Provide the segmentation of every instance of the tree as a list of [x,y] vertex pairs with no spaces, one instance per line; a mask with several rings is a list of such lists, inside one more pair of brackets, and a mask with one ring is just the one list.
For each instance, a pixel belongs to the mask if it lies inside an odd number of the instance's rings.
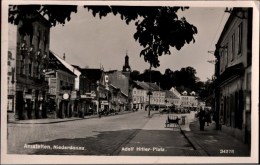
[[136,70],[133,70],[130,74],[131,79],[137,81],[135,80],[139,80],[139,78],[140,72]]
[[195,76],[196,74],[196,70],[194,68],[190,67],[185,67],[187,68],[181,68],[181,70],[180,71],[176,71],[173,73],[173,77],[175,86],[183,86],[185,88],[189,88],[190,90],[194,90],[195,92],[196,88],[196,83],[199,79]]
[[[158,57],[164,54],[171,54],[170,47],[174,47],[179,51],[185,44],[189,44],[191,41],[195,42],[194,35],[197,34],[197,28],[191,24],[187,22],[185,18],[178,18],[177,11],[188,9],[188,7],[160,7],[152,6],[154,7],[138,6],[83,6],[92,12],[93,16],[99,15],[100,18],[104,17],[111,12],[115,15],[120,15],[121,19],[125,21],[128,25],[130,21],[135,21],[136,28],[136,32],[133,36],[135,40],[139,42],[144,49],[140,52],[140,56],[143,56],[145,61],[150,63],[150,67],[156,67],[160,66]],[[46,17],[50,22],[51,26],[55,26],[57,24],[65,25],[66,21],[70,21],[72,12],[77,13],[77,6],[71,5],[9,5],[9,22],[16,25],[20,24],[19,33],[32,34],[32,23],[34,20],[33,14],[39,13]]]

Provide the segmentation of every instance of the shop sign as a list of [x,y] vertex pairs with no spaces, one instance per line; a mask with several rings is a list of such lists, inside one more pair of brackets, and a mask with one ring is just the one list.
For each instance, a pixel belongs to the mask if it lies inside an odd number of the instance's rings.
[[91,97],[94,97],[92,98],[96,97],[96,95],[95,91],[91,91]]
[[101,104],[106,105],[108,105],[108,101],[101,101]]
[[55,78],[55,75],[53,74],[46,74],[45,77],[48,78]]
[[56,88],[50,88],[49,91],[50,95],[55,95],[56,93]]
[[80,95],[81,100],[82,99],[86,99],[88,97],[85,95]]
[[63,99],[66,99],[64,100],[69,99],[69,94],[68,93],[64,93],[63,95]]
[[76,91],[72,91],[71,94],[71,99],[76,99],[77,97],[77,92]]
[[32,95],[30,94],[25,94],[25,99],[32,99]]

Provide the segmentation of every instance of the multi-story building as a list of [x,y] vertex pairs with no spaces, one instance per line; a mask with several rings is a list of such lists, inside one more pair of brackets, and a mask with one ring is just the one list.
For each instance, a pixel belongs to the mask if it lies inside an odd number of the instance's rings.
[[[15,98],[16,82],[15,84],[16,76],[15,72],[16,66],[16,53],[17,31],[17,27],[13,25],[9,24],[9,29],[8,34],[9,38],[8,43],[8,78],[8,100],[7,109],[8,113],[13,114],[14,114],[15,110]],[[9,117],[10,119],[8,120],[14,120],[14,115],[10,115]]]
[[187,92],[187,91],[183,91],[185,92],[182,92],[181,99],[181,107],[188,108],[196,108],[198,106],[198,102],[197,97],[195,92],[193,91],[190,93]]
[[147,104],[146,98],[148,90],[143,88],[143,87],[139,85],[138,86],[139,82],[134,81],[132,92],[132,100],[133,108],[136,109],[143,110]]
[[109,90],[108,79],[108,77],[102,69],[94,69],[87,68],[83,69],[80,69],[81,74],[80,78],[79,91],[83,107],[82,107],[87,114],[90,110],[94,110],[93,113],[98,113],[101,111],[110,109],[109,104],[111,98],[111,94]]
[[176,95],[171,91],[167,91],[166,89],[165,94],[166,94],[165,98],[165,102],[167,107],[176,107],[176,108],[180,107],[181,103],[181,98]]
[[152,109],[156,109],[157,110],[161,107],[165,107],[165,92],[159,86],[154,83],[142,82],[138,81],[134,81],[133,86],[132,96],[133,104],[133,108],[143,109],[147,109],[147,108],[149,104],[149,97],[148,92],[150,91],[152,92],[150,96],[150,104]]
[[49,107],[49,111],[53,113],[55,118],[56,116],[62,118],[67,117],[71,117],[78,113],[78,104],[76,100],[77,99],[77,95],[75,93],[75,78],[78,76],[74,72],[69,69],[72,66],[65,61],[65,56],[63,59],[50,50],[49,52],[49,66],[45,74],[49,84],[48,101],[51,105]]
[[[9,55],[12,59],[10,64],[11,72],[13,80],[9,81],[10,92],[9,99],[12,103],[9,102],[12,108],[13,109],[9,108],[9,118],[16,119],[47,118],[47,110],[45,105],[46,99],[46,95],[48,91],[48,83],[44,77],[44,71],[48,65],[49,48],[50,24],[44,17],[37,13],[33,13],[30,17],[35,18],[33,23],[32,21],[32,30],[30,34],[25,34],[18,30],[21,26],[21,22],[17,26],[9,25],[9,34],[13,34],[9,36]],[[15,87],[15,91],[13,90]]]
[[[173,93],[173,95],[171,99],[172,99],[173,105],[175,105],[175,107],[179,108],[181,105],[181,95],[178,90],[174,87],[172,87],[169,91]],[[172,95],[171,93],[170,95]]]
[[234,8],[229,11],[230,15],[218,40],[214,56],[218,59],[215,65],[215,94],[216,116],[217,128],[222,128],[222,130],[240,140],[250,144],[251,134],[251,81],[252,47],[252,8]]
[[129,77],[124,73],[121,72],[123,71],[112,70],[110,71],[105,72],[106,76],[107,74],[109,78],[108,84],[111,84],[118,88],[124,93],[128,95],[129,91]]
[[110,104],[109,102],[110,106],[110,109],[112,109],[116,112],[118,112],[126,110],[127,103],[128,99],[128,96],[120,90],[121,89],[117,87],[112,84],[109,84],[109,88],[111,95]]

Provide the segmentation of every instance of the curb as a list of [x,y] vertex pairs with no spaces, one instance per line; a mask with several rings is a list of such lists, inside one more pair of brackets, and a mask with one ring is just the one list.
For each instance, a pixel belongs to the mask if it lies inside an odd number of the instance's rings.
[[189,143],[190,143],[194,150],[198,151],[200,154],[200,156],[210,156],[210,154],[209,154],[202,148],[201,147],[191,135],[189,135],[189,133],[185,131],[184,131],[180,128],[181,133],[182,133]]
[[[81,120],[96,118],[100,118],[99,117],[98,115],[92,115],[94,116],[90,116],[85,118],[81,118],[71,119],[56,121],[43,122],[35,123],[31,122],[33,123],[25,122],[27,123],[20,123],[15,121],[13,122],[9,122],[7,123],[16,124],[52,124],[66,122]],[[116,115],[112,115],[114,116],[127,114],[132,112],[133,113],[132,111],[128,111],[124,113],[120,113]],[[105,117],[110,117],[111,115],[107,116],[102,116]]]

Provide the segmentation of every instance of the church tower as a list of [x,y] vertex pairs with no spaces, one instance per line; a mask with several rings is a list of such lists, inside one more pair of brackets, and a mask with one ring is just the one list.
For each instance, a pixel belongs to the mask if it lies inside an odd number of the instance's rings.
[[125,61],[122,72],[125,73],[130,73],[131,72],[131,68],[129,64],[129,57],[126,52]]
[[126,51],[125,62],[123,67],[122,74],[124,74],[128,79],[128,101],[126,109],[129,111],[131,110],[132,106],[132,83],[130,75],[131,71],[131,68],[129,64],[129,55],[128,57],[127,53]]

